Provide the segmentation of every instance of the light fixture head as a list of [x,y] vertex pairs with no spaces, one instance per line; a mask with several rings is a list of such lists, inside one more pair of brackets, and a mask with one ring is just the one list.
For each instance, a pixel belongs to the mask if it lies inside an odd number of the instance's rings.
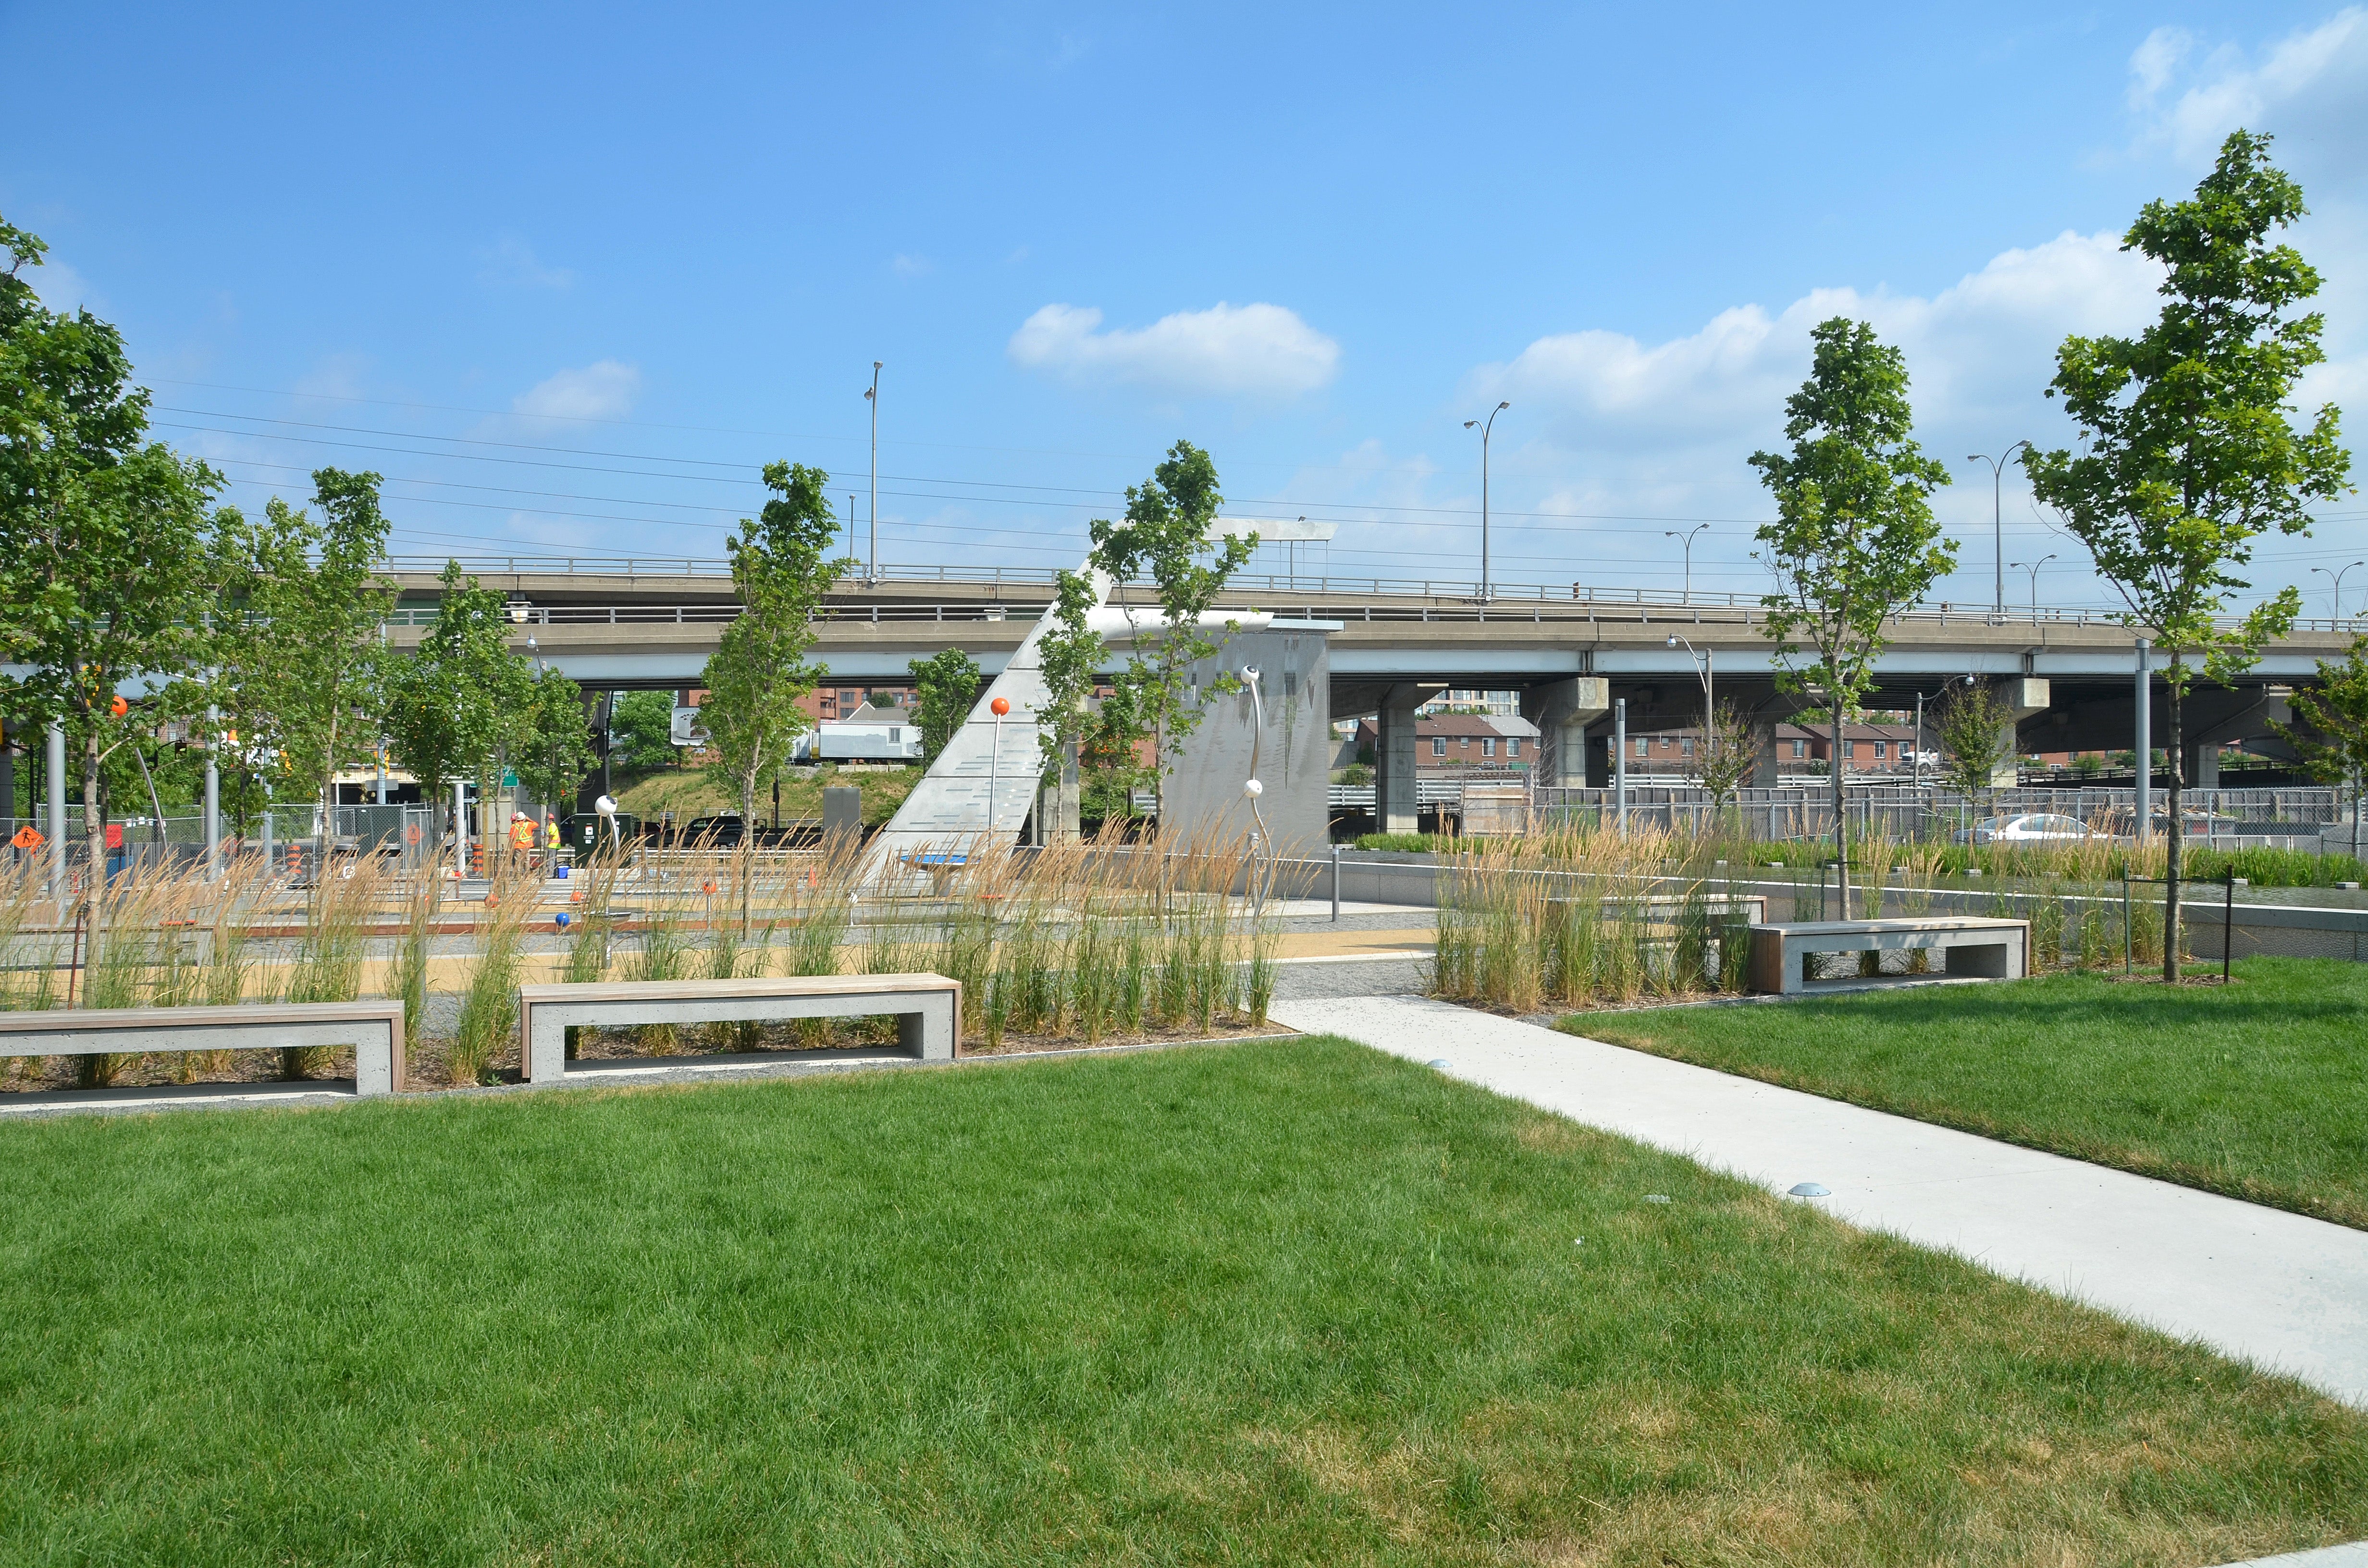
[[1673,648],[1679,644],[1679,639],[1677,635],[1669,634],[1666,641],[1666,646]]
[[1497,410],[1502,411],[1508,410],[1510,405],[1508,401],[1501,402],[1497,406]]
[[873,367],[876,372],[883,368],[884,362],[881,361],[873,361]]
[[1262,796],[1263,787],[1261,781],[1254,778],[1246,781],[1243,788],[1243,792],[1246,798],[1255,800]]
[[1463,427],[1468,428],[1478,427],[1479,421],[1470,420],[1463,421]]

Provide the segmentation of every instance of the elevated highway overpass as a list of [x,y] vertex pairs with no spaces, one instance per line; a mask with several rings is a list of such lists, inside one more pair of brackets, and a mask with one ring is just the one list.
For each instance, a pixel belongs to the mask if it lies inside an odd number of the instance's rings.
[[[1330,627],[1331,717],[1381,714],[1386,737],[1404,724],[1410,759],[1412,707],[1441,687],[1517,689],[1548,737],[1548,768],[1563,781],[1600,774],[1610,704],[1624,699],[1632,731],[1696,723],[1704,705],[1699,654],[1707,654],[1718,697],[1770,726],[1798,706],[1774,687],[1778,663],[1757,601],[1742,596],[1673,596],[1630,589],[1507,590],[1484,606],[1448,584],[1255,576],[1236,581],[1221,603]],[[2130,746],[2135,728],[2135,638],[2097,610],[1976,611],[1930,605],[1896,619],[1869,706],[1907,709],[1967,676],[2001,684],[2016,711],[2022,751],[2108,750]],[[520,644],[531,633],[541,653],[588,688],[676,687],[692,685],[736,608],[721,562],[529,561],[474,564],[481,584],[510,595]],[[1018,649],[1051,598],[1051,574],[1035,569],[899,568],[871,585],[849,581],[828,597],[814,655],[847,681],[904,679],[909,661],[959,646],[994,675]],[[2189,703],[2190,780],[2207,781],[2217,744],[2246,741],[2270,750],[2271,723],[2286,716],[2283,689],[2315,678],[2317,660],[2342,655],[2361,624],[2304,621],[2230,691],[2199,680]],[[391,642],[408,646],[433,615],[436,577],[425,570],[405,570]],[[1149,602],[1139,585],[1113,594],[1112,603]],[[2153,735],[2167,734],[2157,681]]]

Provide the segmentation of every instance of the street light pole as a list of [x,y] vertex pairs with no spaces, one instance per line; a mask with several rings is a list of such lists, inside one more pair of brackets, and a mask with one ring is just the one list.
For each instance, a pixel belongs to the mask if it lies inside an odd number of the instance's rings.
[[1997,568],[1995,585],[1994,614],[2003,616],[2003,571],[2005,567],[2002,540],[2002,472],[2005,463],[2012,458],[2018,449],[2032,449],[2029,440],[2020,440],[1996,459],[1984,454],[1970,454],[1968,460],[1989,462],[1994,472],[1994,551]]
[[2031,574],[2031,617],[2032,623],[2036,625],[2036,578],[2039,569],[2058,557],[2052,553],[2034,563],[2014,562],[2009,564],[2019,569],[2026,569]]
[[1486,422],[1471,420],[1464,421],[1464,428],[1481,428],[1483,432],[1483,529],[1481,546],[1479,600],[1485,604],[1493,599],[1490,565],[1489,467],[1489,449],[1494,420],[1497,414],[1509,409],[1509,402],[1501,402],[1486,417]]
[[1710,525],[1699,524],[1681,533],[1677,530],[1665,530],[1665,537],[1680,539],[1684,552],[1684,582],[1683,601],[1691,604],[1691,546],[1695,536]]
[[2351,570],[2362,565],[2364,562],[2355,561],[2342,568],[2332,572],[2321,566],[2314,566],[2309,569],[2314,573],[2329,575],[2332,583],[2330,610],[2330,619],[2341,620],[2340,592],[2342,578]]
[[870,568],[866,586],[876,586],[879,580],[877,510],[878,492],[878,382],[883,362],[874,361],[872,383],[864,395],[871,407],[871,446]]

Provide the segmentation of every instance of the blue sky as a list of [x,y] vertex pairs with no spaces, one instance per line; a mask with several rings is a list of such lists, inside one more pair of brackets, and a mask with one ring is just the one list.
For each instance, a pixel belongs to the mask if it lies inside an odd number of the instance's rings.
[[[1960,472],[1941,506],[1967,544],[1946,597],[1985,603],[1991,593],[1990,482],[1964,454],[2070,436],[2041,392],[2066,332],[2134,329],[2152,312],[2151,278],[2115,242],[2144,199],[2189,190],[2231,125],[2270,130],[2316,208],[2297,240],[2327,274],[2331,351],[2308,399],[2368,402],[2367,14],[2319,5],[1998,7],[1973,31],[1962,11],[1648,7],[1110,9],[123,7],[0,4],[9,130],[0,145],[0,210],[54,246],[38,287],[123,324],[169,437],[219,463],[247,506],[324,461],[383,472],[404,553],[714,553],[769,457],[824,465],[865,517],[871,361],[882,372],[882,557],[891,562],[1072,565],[1086,528],[1180,435],[1213,451],[1236,515],[1338,518],[1339,540],[1302,559],[1310,574],[1469,580],[1478,543],[1479,445],[1461,421],[1509,399],[1494,437],[1493,541],[1500,581],[1678,588],[1681,555],[1664,531],[1707,521],[1693,555],[1697,589],[1759,593],[1748,533],[1768,510],[1744,459],[1778,439],[1782,397],[1805,371],[1807,325],[1838,311],[1866,316],[1908,350],[1925,443]],[[2006,555],[2040,561],[2043,602],[2104,602],[2078,551],[2008,484]],[[2312,539],[2271,551],[2259,580],[2302,583],[2323,615],[2328,567],[2361,555],[2360,506],[2345,502]]]

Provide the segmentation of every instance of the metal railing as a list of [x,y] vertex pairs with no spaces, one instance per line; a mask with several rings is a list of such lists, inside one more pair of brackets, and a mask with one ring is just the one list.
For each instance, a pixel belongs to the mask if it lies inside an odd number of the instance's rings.
[[[1497,584],[1484,603],[1470,581],[1239,572],[1229,580],[1227,595],[1270,609],[1304,597],[1417,603],[1355,605],[1365,619],[1401,619],[1454,621],[1671,620],[1758,628],[1767,617],[1759,594],[1552,584]],[[464,571],[482,575],[545,575],[728,579],[729,564],[720,559],[661,556],[506,556],[456,557]],[[2119,611],[2104,606],[2024,607],[1999,611],[1945,601],[1915,607],[1894,618],[1895,623],[2078,629],[2123,629]],[[995,588],[1053,585],[1055,568],[885,564],[876,581],[887,585],[940,584]],[[2356,634],[2368,630],[2368,619],[2318,617],[2297,619],[2295,631]],[[386,571],[410,575],[433,575],[442,569],[446,557],[389,557]],[[1342,606],[1305,606],[1311,615],[1340,618]],[[1149,590],[1148,583],[1121,584],[1124,594]],[[2218,623],[2235,627],[2241,618],[2228,616]],[[848,578],[843,592],[862,585]]]

